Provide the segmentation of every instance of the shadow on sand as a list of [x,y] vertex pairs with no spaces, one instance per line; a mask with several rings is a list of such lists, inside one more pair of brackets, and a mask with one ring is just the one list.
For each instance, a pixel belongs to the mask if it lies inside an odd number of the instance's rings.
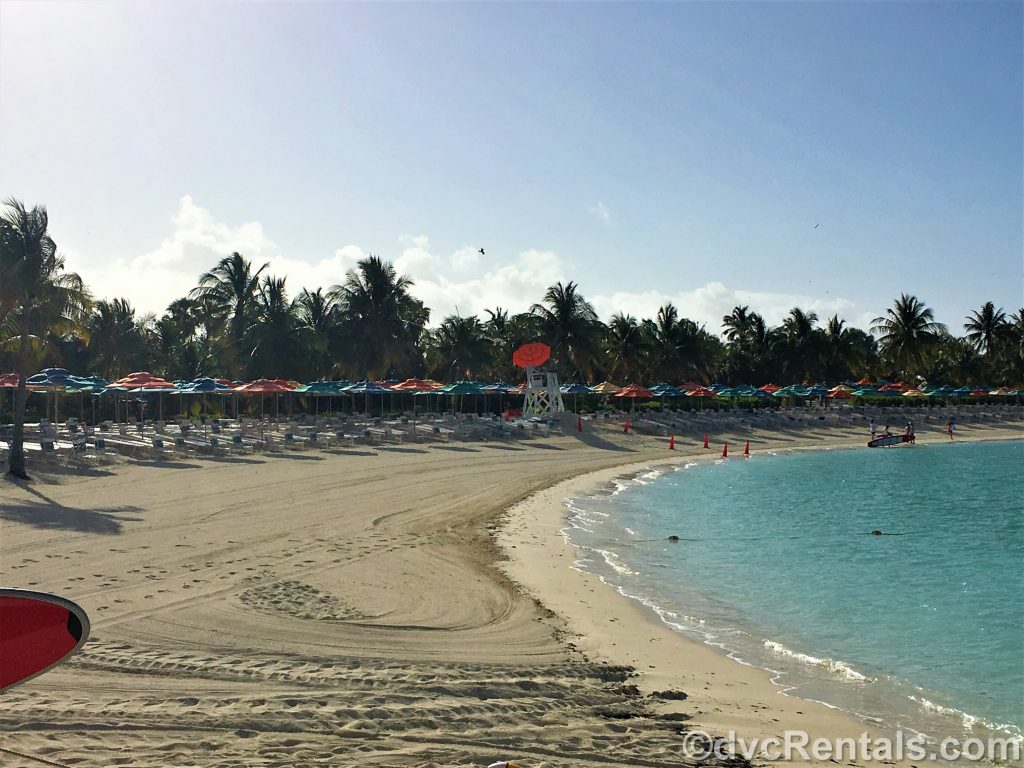
[[115,535],[121,533],[124,522],[139,521],[139,517],[127,516],[128,513],[141,511],[138,507],[129,506],[107,509],[80,509],[63,506],[44,494],[32,488],[21,485],[24,490],[39,499],[39,501],[5,502],[0,508],[0,519],[44,529],[90,533],[104,535]]

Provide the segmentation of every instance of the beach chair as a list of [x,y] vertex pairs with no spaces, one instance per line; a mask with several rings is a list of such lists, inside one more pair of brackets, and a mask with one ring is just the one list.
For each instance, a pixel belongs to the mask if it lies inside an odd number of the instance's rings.
[[152,436],[150,440],[153,456],[159,459],[173,457],[175,452],[173,448],[166,446],[162,437],[156,436]]

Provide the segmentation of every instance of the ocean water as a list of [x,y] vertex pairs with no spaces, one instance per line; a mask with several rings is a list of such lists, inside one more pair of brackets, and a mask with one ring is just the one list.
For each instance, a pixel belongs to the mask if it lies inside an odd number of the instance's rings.
[[[653,470],[598,493],[570,501],[566,537],[578,547],[580,568],[597,573],[623,593],[643,601],[679,631],[693,634],[744,662],[775,671],[775,681],[797,696],[823,701],[889,727],[911,728],[932,738],[1021,734],[1024,729],[1024,440],[769,454]],[[664,538],[672,533],[684,539],[673,544]],[[900,535],[871,536],[873,530]]]

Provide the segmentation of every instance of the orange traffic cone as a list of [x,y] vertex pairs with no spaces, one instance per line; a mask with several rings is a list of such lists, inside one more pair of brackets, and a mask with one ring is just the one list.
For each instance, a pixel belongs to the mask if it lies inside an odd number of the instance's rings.
[[674,434],[671,434],[670,437],[669,449],[674,451],[675,447]]
[[745,444],[743,455],[749,457],[750,453],[750,447],[749,440],[747,440]]
[[728,444],[727,440],[724,444],[722,454],[723,459],[728,457]]
[[624,428],[624,433],[628,433],[629,431],[630,425],[630,421],[627,417]]
[[582,421],[581,416],[578,416],[577,431],[579,432],[583,432]]
[[705,433],[703,446],[704,450],[709,448],[709,444],[708,435],[709,434]]

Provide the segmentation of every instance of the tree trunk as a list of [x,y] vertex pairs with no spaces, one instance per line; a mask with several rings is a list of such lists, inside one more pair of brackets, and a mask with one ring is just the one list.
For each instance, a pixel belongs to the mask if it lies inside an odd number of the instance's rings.
[[25,467],[24,442],[24,424],[28,391],[27,386],[28,375],[26,362],[28,357],[28,333],[22,328],[18,359],[16,365],[16,371],[19,377],[13,405],[13,428],[9,460],[9,472],[13,477],[29,480]]

